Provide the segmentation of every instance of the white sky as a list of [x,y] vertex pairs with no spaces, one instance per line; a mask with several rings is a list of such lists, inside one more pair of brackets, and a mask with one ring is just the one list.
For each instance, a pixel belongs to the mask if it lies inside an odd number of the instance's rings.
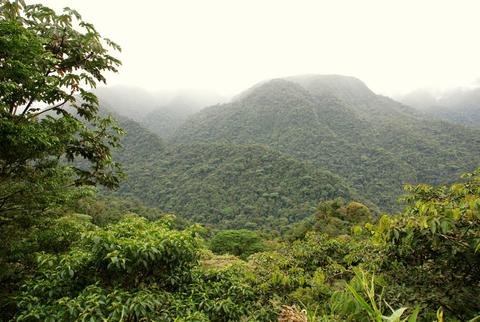
[[86,21],[93,23],[102,34],[122,45],[123,51],[119,56],[123,63],[119,74],[108,76],[109,85],[124,84],[152,90],[193,88],[212,90],[224,95],[235,94],[264,79],[307,73],[351,75],[360,78],[375,92],[389,95],[402,93],[419,88],[440,88],[470,85],[480,77],[480,0],[350,0],[311,1],[303,0],[284,1],[280,0],[134,0],[27,0],[28,3],[40,2],[56,9],[68,6],[80,12]]

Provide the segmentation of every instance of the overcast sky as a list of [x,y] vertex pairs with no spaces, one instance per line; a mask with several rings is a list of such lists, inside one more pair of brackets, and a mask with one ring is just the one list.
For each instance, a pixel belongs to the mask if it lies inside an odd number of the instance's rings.
[[391,1],[385,0],[317,1],[289,0],[172,0],[168,1],[156,0],[42,0],[44,4],[56,9],[68,6],[77,10],[104,35],[119,43],[124,50],[120,55],[123,65],[118,75],[109,76],[109,85],[125,84],[152,90],[193,88],[212,90],[224,95],[234,94],[264,79],[307,73],[351,75],[360,78],[375,92],[389,95],[403,93],[419,88],[439,88],[470,85],[480,78],[480,0],[405,0]]

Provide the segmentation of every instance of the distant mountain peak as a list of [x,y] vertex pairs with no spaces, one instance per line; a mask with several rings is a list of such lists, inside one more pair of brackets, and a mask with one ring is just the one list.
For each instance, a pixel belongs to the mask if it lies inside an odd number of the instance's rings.
[[305,96],[310,95],[318,97],[334,97],[350,103],[362,103],[371,100],[378,96],[373,91],[369,89],[365,83],[356,77],[332,74],[328,75],[316,74],[306,74],[265,80],[256,84],[232,99],[232,101],[237,101],[245,99],[250,96],[269,95],[273,94],[283,96],[292,94]]
[[282,78],[276,78],[269,80],[260,82],[251,87],[233,99],[235,101],[246,101],[244,102],[261,101],[263,102],[268,101],[273,102],[280,101],[296,99],[304,99],[310,95],[303,87],[298,84]]
[[301,86],[315,96],[327,96],[325,95],[333,96],[352,102],[360,102],[369,100],[376,96],[376,95],[373,91],[369,89],[365,83],[357,78],[349,76],[337,75],[334,74],[330,75],[306,74],[308,75],[300,75],[287,77],[286,80],[293,82]]

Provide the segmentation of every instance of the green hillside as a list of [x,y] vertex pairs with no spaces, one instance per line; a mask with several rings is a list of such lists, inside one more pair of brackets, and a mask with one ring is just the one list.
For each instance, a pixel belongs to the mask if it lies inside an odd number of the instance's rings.
[[359,80],[349,77],[331,75],[293,77],[265,82],[248,90],[231,103],[207,108],[194,115],[177,131],[171,143],[218,142],[241,144],[263,144],[297,158],[310,161],[319,166],[344,177],[373,201],[385,209],[394,209],[403,184],[424,182],[434,184],[450,182],[463,172],[473,170],[480,162],[480,131],[470,129],[444,122],[429,120],[413,109],[385,97],[376,95]]
[[358,194],[341,178],[327,171],[319,170],[307,162],[300,161],[264,146],[254,145],[210,144],[183,145],[167,147],[154,135],[133,121],[122,119],[120,124],[128,132],[123,141],[123,148],[115,153],[115,158],[121,162],[127,175],[127,179],[115,193],[117,196],[138,198],[151,205],[168,212],[172,212],[196,222],[227,228],[280,229],[289,223],[298,221],[311,213],[319,201],[342,197],[348,200],[355,198],[368,203],[365,198]]

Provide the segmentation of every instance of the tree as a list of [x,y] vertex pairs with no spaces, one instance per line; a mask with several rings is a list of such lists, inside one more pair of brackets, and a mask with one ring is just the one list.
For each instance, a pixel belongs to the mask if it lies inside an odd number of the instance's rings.
[[244,229],[240,230],[226,230],[218,232],[210,241],[210,247],[213,252],[220,254],[224,254],[228,253],[245,259],[250,255],[254,253],[264,251],[266,248],[260,235],[256,232]]
[[[118,146],[121,132],[110,117],[102,118],[98,115],[98,98],[88,90],[100,82],[105,82],[104,71],[117,72],[120,61],[109,54],[108,48],[120,50],[118,45],[106,38],[102,38],[92,25],[83,21],[80,15],[74,10],[65,8],[62,14],[57,15],[54,11],[42,5],[27,5],[22,1],[0,0],[0,192],[0,223],[11,218],[12,212],[44,211],[46,204],[54,203],[57,193],[49,193],[56,189],[43,189],[39,186],[60,178],[65,188],[71,185],[101,184],[111,188],[119,184],[119,165],[112,160],[110,148]],[[57,187],[63,186],[58,180],[53,184]],[[70,161],[69,167],[64,167],[65,161]],[[72,182],[65,180],[73,175]],[[29,200],[23,204],[20,199]],[[73,164],[74,160],[83,160]],[[31,189],[35,186],[40,189]]]
[[[70,161],[79,156],[91,162],[92,166],[89,170],[76,168],[77,176],[77,183],[99,183],[112,187],[119,183],[113,173],[117,165],[111,160],[109,148],[116,145],[118,138],[109,131],[110,119],[101,119],[98,115],[98,98],[87,89],[96,86],[97,82],[107,82],[102,72],[109,71],[117,72],[120,61],[109,54],[108,47],[120,50],[118,45],[106,38],[102,38],[92,25],[83,21],[77,11],[65,8],[63,14],[57,15],[53,10],[41,5],[25,5],[23,1],[10,2],[2,0],[0,23],[1,36],[0,41],[0,112],[2,126],[2,175],[13,167],[28,161],[43,159],[49,156],[64,156]],[[87,128],[87,122],[94,127]],[[32,148],[26,149],[27,143]],[[58,114],[55,119],[52,114]],[[76,24],[80,30],[75,29]]]
[[439,307],[443,307],[447,317],[464,321],[477,316],[480,311],[480,302],[471,300],[478,295],[480,280],[480,169],[472,173],[464,175],[464,182],[454,184],[449,187],[427,185],[405,186],[410,193],[404,199],[408,204],[407,209],[401,214],[394,216],[383,216],[374,230],[376,240],[385,242],[387,252],[384,261],[384,269],[392,285],[390,296],[403,304],[420,304],[427,307],[434,312]]
[[[10,288],[26,269],[28,254],[22,254],[22,259],[13,254],[15,241],[25,236],[28,230],[51,217],[56,207],[86,191],[75,187],[100,184],[112,188],[118,185],[121,175],[120,166],[111,159],[111,149],[119,145],[119,140],[122,130],[116,126],[112,118],[99,116],[99,106],[97,97],[89,91],[99,82],[106,83],[104,72],[116,72],[121,62],[109,54],[109,49],[120,50],[119,46],[101,35],[74,10],[67,8],[60,14],[40,4],[28,5],[22,0],[12,1],[0,0],[0,240],[3,246],[0,252],[0,281],[3,291]],[[0,302],[0,312],[5,310]]]

